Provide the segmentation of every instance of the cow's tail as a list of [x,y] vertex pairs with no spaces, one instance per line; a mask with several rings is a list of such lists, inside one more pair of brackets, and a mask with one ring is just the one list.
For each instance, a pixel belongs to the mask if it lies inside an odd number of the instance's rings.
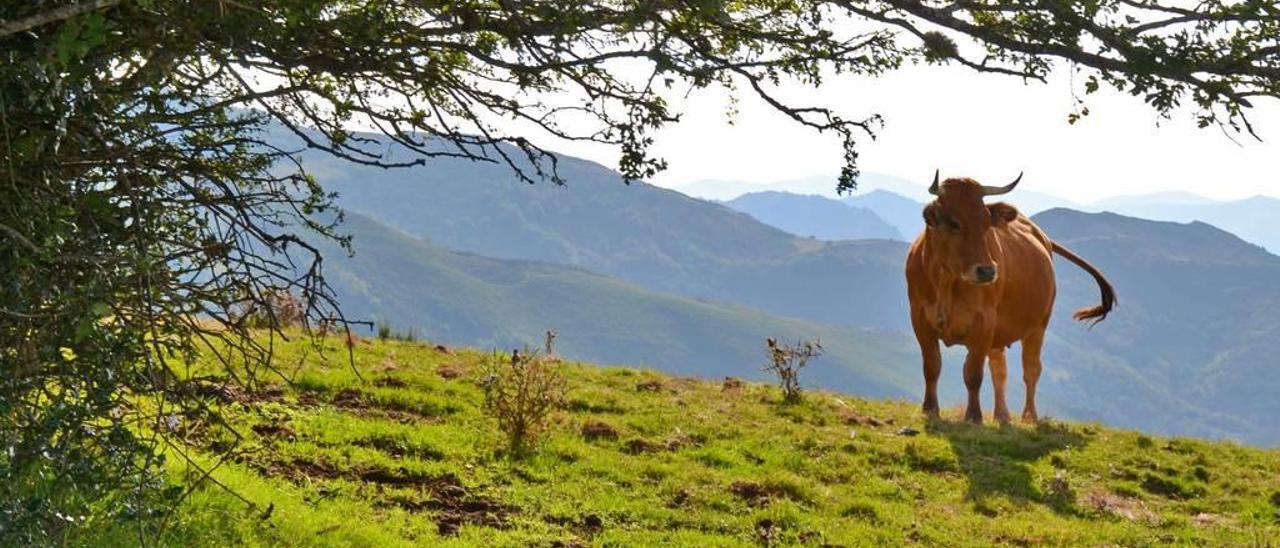
[[1087,261],[1058,243],[1052,242],[1052,251],[1057,253],[1092,275],[1099,286],[1101,295],[1101,304],[1093,307],[1088,307],[1077,310],[1072,317],[1078,321],[1091,321],[1095,324],[1105,319],[1108,313],[1114,308],[1116,301],[1115,291],[1111,284],[1099,270]]

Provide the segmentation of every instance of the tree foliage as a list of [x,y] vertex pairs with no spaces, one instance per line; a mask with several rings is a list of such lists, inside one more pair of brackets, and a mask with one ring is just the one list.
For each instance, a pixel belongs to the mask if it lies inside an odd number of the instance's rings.
[[[672,100],[693,89],[722,85],[764,101],[797,122],[841,139],[845,160],[839,188],[852,188],[857,175],[857,140],[874,137],[881,120],[872,113],[844,114],[828,105],[794,105],[778,97],[783,81],[817,85],[835,73],[875,76],[911,63],[958,63],[978,70],[1043,80],[1057,61],[1083,72],[1086,94],[1105,84],[1139,96],[1164,115],[1190,105],[1200,123],[1252,132],[1245,114],[1256,98],[1280,96],[1280,16],[1274,3],[1256,1],[1181,3],[1133,0],[958,2],[817,0],[371,0],[4,0],[0,4],[0,357],[4,361],[0,389],[0,535],[52,535],[96,510],[132,508],[112,502],[124,485],[153,485],[167,419],[201,401],[186,367],[196,351],[212,352],[250,383],[257,365],[269,364],[274,332],[254,338],[244,311],[270,309],[268,299],[290,291],[304,304],[306,324],[343,321],[322,278],[321,260],[308,238],[340,238],[331,199],[280,144],[282,134],[348,161],[390,167],[420,164],[445,156],[508,164],[522,180],[560,182],[554,157],[533,142],[541,137],[596,142],[618,147],[620,171],[630,180],[651,176],[665,165],[648,151],[656,129],[679,120]],[[356,126],[375,129],[385,137],[371,140],[350,132]],[[406,146],[414,156],[390,156],[388,142]]]

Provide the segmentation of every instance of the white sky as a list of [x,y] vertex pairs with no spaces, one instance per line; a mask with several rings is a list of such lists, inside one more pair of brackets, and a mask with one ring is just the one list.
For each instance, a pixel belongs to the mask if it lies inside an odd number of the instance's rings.
[[[1280,105],[1273,101],[1256,105],[1249,116],[1264,142],[1243,135],[1235,143],[1216,128],[1198,129],[1188,111],[1164,121],[1140,99],[1104,89],[1084,98],[1092,114],[1073,125],[1066,123],[1073,104],[1070,79],[1063,69],[1047,84],[990,74],[981,75],[960,67],[911,67],[877,78],[846,77],[826,82],[820,89],[793,88],[782,94],[794,102],[834,107],[851,119],[878,112],[886,118],[878,142],[865,141],[860,148],[862,169],[927,182],[936,166],[946,175],[975,177],[981,181],[1003,182],[1025,169],[1024,187],[1083,203],[1110,196],[1165,191],[1190,191],[1222,200],[1262,194],[1280,197]],[[842,158],[836,138],[798,125],[745,92],[733,125],[728,124],[726,94],[720,90],[702,90],[677,106],[685,118],[659,133],[654,152],[668,160],[669,168],[652,182],[668,188],[707,178],[757,182],[780,181],[838,173]],[[597,146],[558,142],[550,148],[616,167],[616,152]]]

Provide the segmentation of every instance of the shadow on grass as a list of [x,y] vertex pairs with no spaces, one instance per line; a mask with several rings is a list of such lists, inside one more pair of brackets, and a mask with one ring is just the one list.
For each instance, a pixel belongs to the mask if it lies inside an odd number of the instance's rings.
[[1080,447],[1088,443],[1088,438],[1058,423],[1043,422],[1035,427],[974,425],[965,422],[934,419],[925,424],[929,433],[947,439],[957,456],[961,472],[967,476],[969,484],[967,498],[974,502],[978,511],[984,513],[996,513],[989,503],[993,497],[1004,496],[1016,504],[1030,502],[1042,504],[1061,514],[1076,514],[1075,497],[1065,480],[1055,478],[1052,472],[1038,472],[1032,468],[1037,461],[1070,447]]

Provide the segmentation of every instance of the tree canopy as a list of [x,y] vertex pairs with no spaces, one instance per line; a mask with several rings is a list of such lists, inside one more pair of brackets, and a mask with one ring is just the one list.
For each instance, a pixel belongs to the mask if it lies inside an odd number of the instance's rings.
[[[279,132],[347,161],[390,167],[416,165],[446,156],[507,164],[520,180],[560,183],[555,156],[538,145],[564,138],[617,146],[620,172],[630,181],[650,177],[665,165],[649,151],[656,128],[679,121],[678,96],[694,89],[720,85],[765,102],[798,122],[839,139],[845,152],[840,189],[856,184],[859,140],[874,138],[882,120],[859,105],[791,104],[775,92],[783,81],[817,86],[834,74],[874,76],[911,64],[959,64],[994,75],[1042,80],[1060,63],[1082,74],[1082,95],[1107,86],[1132,94],[1166,116],[1188,107],[1198,124],[1251,134],[1247,110],[1259,99],[1280,97],[1280,8],[1273,2],[1056,1],[636,0],[7,0],[0,3],[0,356],[4,364],[0,384],[0,503],[0,535],[55,536],[88,514],[142,514],[134,506],[110,502],[164,483],[156,472],[175,417],[198,410],[209,394],[185,368],[196,351],[213,352],[251,381],[257,366],[269,363],[281,295],[295,295],[305,325],[345,325],[308,238],[341,238],[331,198],[280,143]],[[389,156],[388,141],[407,147],[414,156]],[[383,133],[371,140],[350,131],[357,125]]]

